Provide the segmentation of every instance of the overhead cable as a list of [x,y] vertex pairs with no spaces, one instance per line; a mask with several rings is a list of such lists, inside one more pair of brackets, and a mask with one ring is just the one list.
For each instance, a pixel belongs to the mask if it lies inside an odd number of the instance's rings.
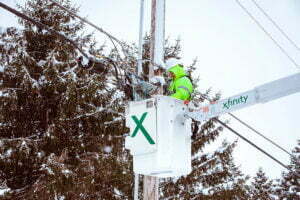
[[235,119],[248,128],[257,134],[262,137],[266,140],[273,144],[273,145],[277,147],[286,153],[290,156],[292,156],[292,154],[288,151],[279,145],[274,142],[270,139],[265,136],[261,133],[248,124],[237,117],[231,113],[228,113],[229,115]]
[[[253,131],[260,136],[266,140],[280,149],[286,153],[290,156],[292,156],[292,154],[288,151],[270,139],[265,136],[254,128],[236,116],[231,113],[228,113],[229,115],[235,119],[248,128]],[[201,94],[203,98],[209,101],[209,102],[213,102],[212,101],[207,95],[203,94]]]
[[282,52],[295,66],[296,68],[300,69],[300,67],[299,65],[288,53],[273,37],[260,23],[248,10],[248,9],[241,4],[239,0],[235,0],[237,4],[241,7],[243,11],[247,13],[248,15],[259,27],[273,42]]
[[265,151],[261,148],[256,145],[248,139],[243,136],[236,131],[220,120],[216,118],[217,119],[213,119],[216,121],[226,128],[239,137],[245,141],[249,144],[251,145],[264,154],[270,158],[274,161],[281,165],[283,167],[290,171],[290,170],[287,166],[271,155]]
[[86,19],[85,19],[81,17],[64,6],[63,6],[56,1],[54,0],[48,0],[53,3],[55,3],[54,4],[67,12],[71,15],[79,19],[83,22],[91,26],[102,33],[106,35],[110,39],[116,50],[117,50],[116,45],[115,46],[114,41],[118,43],[121,47],[123,52],[125,55],[126,56],[125,49],[124,51],[124,46],[128,46],[123,42],[122,42],[115,37],[96,25]]
[[270,16],[257,2],[258,1],[252,0],[251,0],[255,5],[268,19],[268,20],[272,22],[272,23],[284,36],[299,52],[300,50],[300,49],[297,45],[287,34]]

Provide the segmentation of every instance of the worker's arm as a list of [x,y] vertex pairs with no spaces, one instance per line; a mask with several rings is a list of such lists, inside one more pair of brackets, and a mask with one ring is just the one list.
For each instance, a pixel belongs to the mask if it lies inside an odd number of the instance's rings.
[[181,100],[188,100],[189,98],[189,94],[186,90],[181,88],[177,88],[175,93],[171,95],[171,97]]

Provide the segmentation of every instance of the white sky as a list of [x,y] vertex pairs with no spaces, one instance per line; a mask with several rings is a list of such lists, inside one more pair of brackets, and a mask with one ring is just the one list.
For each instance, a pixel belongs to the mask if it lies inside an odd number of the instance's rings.
[[[181,38],[183,51],[182,55],[184,63],[190,64],[194,58],[199,57],[197,72],[201,76],[200,89],[205,89],[212,87],[214,91],[221,91],[225,98],[253,88],[264,83],[293,74],[299,71],[274,44],[242,10],[234,0],[191,0],[187,1],[177,0],[166,0],[166,36],[172,39]],[[300,139],[299,135],[300,121],[298,115],[300,108],[298,104],[300,100],[300,93],[265,104],[258,105],[233,113],[288,150],[293,149],[296,145],[296,140]],[[139,17],[139,0],[73,0],[77,5],[81,5],[80,14],[121,40],[138,43]],[[293,40],[300,47],[300,11],[300,0],[258,0],[257,1]],[[271,178],[279,178],[283,168],[279,165],[240,139],[234,154],[237,164],[241,165],[242,171],[246,174],[254,175],[258,167],[262,167]],[[290,44],[270,22],[263,16],[250,0],[240,0],[244,5],[251,11],[272,35],[289,53],[300,65],[300,52]],[[283,152],[262,139],[232,119],[229,125],[286,164],[289,164],[289,157]],[[11,14],[0,8],[0,27],[17,26],[17,19]],[[149,32],[150,24],[150,6],[151,0],[145,0],[146,4],[145,11],[145,31]],[[233,142],[236,138],[230,131],[224,131],[223,138]],[[12,7],[17,2],[22,3],[27,0],[1,0]],[[104,41],[102,36],[97,33],[96,35],[100,43]],[[94,30],[87,27],[88,32]],[[107,38],[106,43],[110,45]],[[224,116],[229,120],[229,116]]]

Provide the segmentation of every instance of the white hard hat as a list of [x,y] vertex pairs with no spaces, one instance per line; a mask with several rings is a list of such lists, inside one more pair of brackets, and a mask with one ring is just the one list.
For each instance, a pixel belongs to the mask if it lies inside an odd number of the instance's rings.
[[173,58],[168,58],[170,59],[166,60],[166,68],[167,66],[166,70],[168,70],[172,67],[176,65],[181,64],[181,61],[179,59]]

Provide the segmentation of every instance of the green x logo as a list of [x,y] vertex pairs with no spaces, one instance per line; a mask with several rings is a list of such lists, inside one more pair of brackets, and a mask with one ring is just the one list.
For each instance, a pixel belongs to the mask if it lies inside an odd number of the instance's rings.
[[155,144],[154,140],[151,137],[142,124],[145,119],[147,114],[149,113],[145,112],[142,116],[140,120],[135,116],[131,116],[132,120],[133,119],[137,126],[136,127],[133,132],[132,136],[130,137],[135,137],[137,134],[140,129],[141,131],[146,138],[149,143],[151,144]]

